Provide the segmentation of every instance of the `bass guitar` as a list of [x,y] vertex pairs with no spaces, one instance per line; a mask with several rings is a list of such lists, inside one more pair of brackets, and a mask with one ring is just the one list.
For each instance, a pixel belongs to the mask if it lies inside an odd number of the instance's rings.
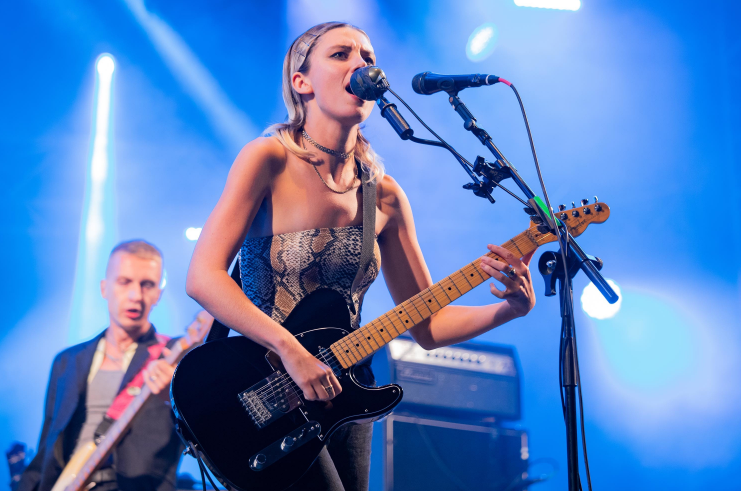
[[[126,407],[122,413],[101,437],[97,445],[94,441],[87,444],[74,453],[60,475],[51,491],[79,491],[86,488],[91,476],[105,460],[130,426],[140,409],[153,394],[147,385],[143,385],[140,392]],[[186,330],[186,335],[178,339],[171,349],[169,356],[165,356],[165,361],[172,366],[176,365],[189,350],[201,343],[210,330],[213,320],[211,316],[204,311],[198,315],[194,321]]]
[[[402,399],[402,388],[394,384],[378,387],[362,386],[354,375],[355,365],[380,349],[393,339],[490,278],[476,260],[358,329],[352,332],[348,307],[339,293],[329,289],[320,289],[305,297],[292,311],[283,324],[307,350],[331,368],[342,385],[342,392],[329,402],[307,401],[293,380],[285,372],[276,354],[242,336],[228,337],[209,342],[193,350],[178,364],[171,385],[171,399],[179,433],[227,489],[256,491],[284,489],[298,480],[310,467],[334,431],[344,424],[374,421],[388,414]],[[609,216],[609,208],[604,202],[581,206],[573,212],[558,215],[574,237],[581,234],[589,224],[604,222]],[[549,232],[541,232],[534,224],[502,246],[520,257],[557,238]],[[487,256],[503,260],[491,252]]]

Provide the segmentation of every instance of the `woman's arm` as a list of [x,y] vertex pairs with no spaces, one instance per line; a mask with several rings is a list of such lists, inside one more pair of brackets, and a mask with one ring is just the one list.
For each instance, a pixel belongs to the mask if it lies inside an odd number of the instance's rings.
[[186,283],[186,292],[210,313],[221,322],[254,341],[275,352],[280,356],[286,370],[309,400],[327,400],[331,398],[324,388],[331,384],[334,390],[333,396],[341,393],[341,388],[331,369],[307,352],[289,332],[256,307],[229,276],[228,268],[245,238],[262,202],[269,194],[273,180],[278,172],[285,166],[286,152],[277,140],[270,138],[260,138],[245,146],[237,157],[230,171],[223,193],[203,228],[190,263]]
[[[501,291],[492,283],[490,287],[492,294],[505,302],[478,307],[448,305],[410,330],[411,335],[424,349],[432,349],[468,340],[517,317],[524,316],[534,307],[535,299],[529,267],[532,253],[521,260],[499,246],[490,245],[489,249],[508,261],[509,265],[486,257],[482,257],[482,269],[505,286],[507,290]],[[400,303],[432,285],[432,280],[418,243],[410,204],[401,187],[389,176],[385,176],[379,190],[380,211],[389,218],[380,235],[379,244],[382,254],[382,266],[384,277],[394,302]],[[510,265],[515,269],[517,276],[512,280],[500,271],[509,271]]]

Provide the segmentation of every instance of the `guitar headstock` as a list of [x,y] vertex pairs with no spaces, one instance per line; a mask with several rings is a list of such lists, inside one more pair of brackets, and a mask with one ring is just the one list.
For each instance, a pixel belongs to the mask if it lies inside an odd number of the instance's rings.
[[26,445],[19,442],[13,442],[10,449],[6,450],[6,456],[8,463],[11,480],[10,486],[11,490],[17,489],[22,474],[26,467]]
[[171,364],[180,360],[185,353],[194,347],[202,343],[208,334],[214,321],[214,317],[204,310],[197,314],[195,319],[186,329],[186,335],[182,336],[173,347],[170,356],[165,358]]
[[195,320],[190,324],[186,330],[189,339],[190,345],[194,346],[202,342],[208,334],[215,318],[206,311],[202,309],[196,316]]
[[[610,217],[610,209],[608,205],[597,201],[595,196],[595,202],[589,205],[586,199],[581,200],[581,207],[572,202],[572,209],[567,209],[564,205],[560,205],[558,211],[554,211],[554,216],[563,222],[573,237],[581,235],[591,223],[603,223]],[[553,233],[539,229],[540,226],[532,222],[528,233],[540,246],[550,242],[554,242],[558,239]]]

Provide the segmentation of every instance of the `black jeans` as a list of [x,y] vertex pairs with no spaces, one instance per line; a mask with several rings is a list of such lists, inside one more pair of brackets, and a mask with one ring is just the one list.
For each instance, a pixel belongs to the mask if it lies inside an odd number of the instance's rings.
[[[288,489],[292,491],[367,491],[369,486],[371,444],[372,438],[373,422],[362,424],[350,424],[342,427],[331,436],[328,444],[321,452],[315,462],[301,479]],[[360,383],[370,386],[377,385],[369,365],[358,365],[355,370],[356,377]]]

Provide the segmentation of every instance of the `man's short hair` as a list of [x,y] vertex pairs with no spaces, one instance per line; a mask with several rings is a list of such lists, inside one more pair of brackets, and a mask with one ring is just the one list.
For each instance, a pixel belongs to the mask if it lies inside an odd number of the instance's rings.
[[133,240],[125,241],[120,243],[113,248],[109,256],[108,263],[106,270],[106,275],[110,266],[111,259],[117,252],[123,252],[134,255],[141,258],[148,259],[158,259],[161,264],[162,271],[164,271],[164,261],[162,253],[156,246],[142,239],[135,239]]

